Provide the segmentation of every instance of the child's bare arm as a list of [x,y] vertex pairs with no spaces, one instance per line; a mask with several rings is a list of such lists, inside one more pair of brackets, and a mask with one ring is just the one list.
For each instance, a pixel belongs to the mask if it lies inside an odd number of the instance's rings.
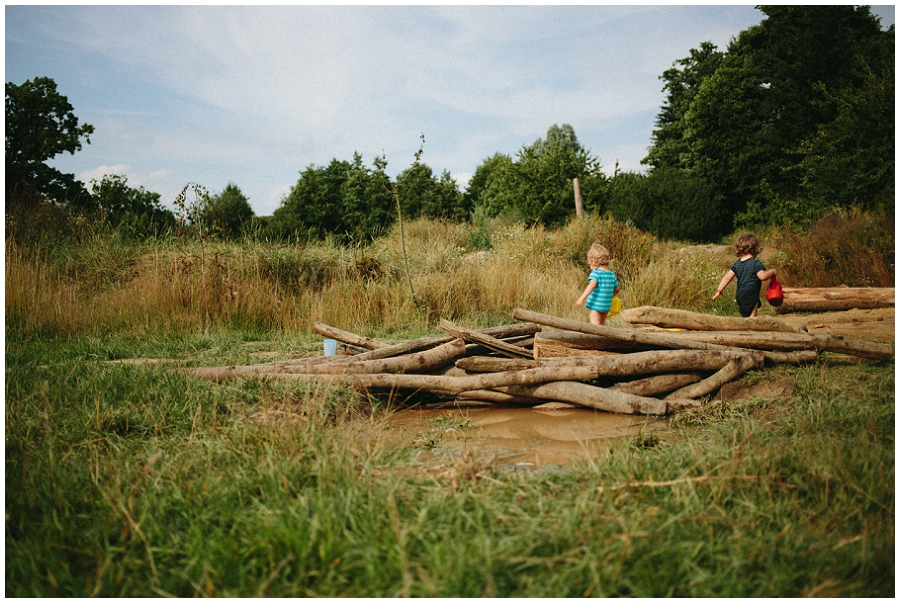
[[722,293],[724,289],[731,281],[735,277],[735,273],[730,269],[722,279],[719,285],[715,294],[712,298],[713,300],[718,298]]
[[586,299],[594,288],[596,287],[597,283],[596,281],[590,280],[588,285],[580,297],[576,300],[575,304],[578,306],[582,306]]
[[777,275],[777,270],[774,268],[767,270],[762,270],[758,271],[757,276],[761,281],[765,281]]

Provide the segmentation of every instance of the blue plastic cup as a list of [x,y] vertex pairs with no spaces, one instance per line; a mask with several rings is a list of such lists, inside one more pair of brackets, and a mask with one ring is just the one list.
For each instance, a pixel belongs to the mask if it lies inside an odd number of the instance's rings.
[[336,356],[336,345],[337,343],[335,339],[324,339],[323,343],[324,345],[324,356]]

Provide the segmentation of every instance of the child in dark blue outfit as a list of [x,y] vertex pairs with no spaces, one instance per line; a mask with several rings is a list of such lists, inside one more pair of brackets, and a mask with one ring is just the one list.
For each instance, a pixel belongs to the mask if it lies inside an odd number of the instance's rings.
[[722,279],[712,300],[718,298],[726,287],[736,276],[738,280],[736,294],[736,300],[742,317],[755,317],[757,314],[762,281],[766,281],[778,274],[775,268],[768,270],[757,258],[761,250],[758,239],[751,233],[746,233],[738,237],[733,247],[734,254],[739,258]]

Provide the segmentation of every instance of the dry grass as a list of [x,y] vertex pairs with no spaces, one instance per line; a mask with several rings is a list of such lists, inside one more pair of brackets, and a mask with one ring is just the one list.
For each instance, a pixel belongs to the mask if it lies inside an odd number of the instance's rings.
[[[408,286],[399,235],[396,230],[368,247],[341,247],[330,242],[296,245],[245,241],[237,243],[130,244],[113,237],[92,237],[82,244],[52,248],[6,242],[6,319],[17,332],[49,335],[117,331],[186,333],[219,325],[253,331],[307,332],[315,321],[362,333],[388,333],[398,330],[429,330],[443,317],[471,325],[495,324],[519,307],[569,318],[587,318],[583,309],[573,306],[589,272],[584,254],[592,242],[601,242],[613,252],[612,268],[619,278],[626,307],[652,305],[728,314],[735,312],[729,295],[713,302],[709,299],[733,259],[729,247],[693,246],[657,240],[650,235],[596,215],[555,230],[504,223],[492,225],[490,250],[470,250],[466,225],[417,219],[406,225],[406,245],[413,293]],[[854,286],[893,286],[893,231],[868,214],[835,215],[815,226],[810,233],[763,233],[763,263],[778,267],[782,282],[794,286],[826,286],[842,283]]]

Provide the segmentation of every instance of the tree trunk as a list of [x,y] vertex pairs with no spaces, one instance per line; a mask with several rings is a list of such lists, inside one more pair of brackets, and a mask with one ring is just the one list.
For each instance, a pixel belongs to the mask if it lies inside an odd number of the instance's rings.
[[755,331],[778,332],[808,332],[804,325],[793,325],[782,320],[768,317],[759,317],[747,318],[718,316],[675,309],[671,309],[653,306],[641,306],[636,308],[630,308],[622,311],[619,316],[625,321],[632,324],[649,324],[665,328],[681,328],[699,331]]
[[314,379],[330,383],[343,383],[361,389],[377,388],[422,390],[440,394],[455,395],[460,392],[481,389],[491,389],[515,385],[531,385],[556,381],[590,381],[603,377],[619,377],[674,372],[719,370],[731,359],[745,355],[753,356],[761,363],[762,353],[747,351],[740,353],[682,350],[668,350],[664,351],[638,353],[611,357],[558,359],[570,361],[591,361],[585,366],[548,365],[526,370],[489,373],[464,377],[450,377],[431,375],[395,374],[379,374],[273,373],[259,373],[258,377],[267,379],[302,380]]
[[[722,368],[729,360],[747,355],[755,356],[761,363],[765,357],[763,352],[749,350],[727,351],[709,350],[656,350],[652,351],[594,357],[566,357],[548,358],[532,361],[534,369],[546,369],[559,370],[579,368],[588,368],[596,371],[596,377],[628,377],[676,372],[695,371],[716,371]],[[512,359],[476,357],[457,361],[457,366],[474,372],[481,368],[483,372],[507,372],[519,370],[532,370],[523,367],[524,360]]]
[[893,308],[895,304],[894,297],[894,288],[851,288],[847,287],[817,288],[801,288],[783,287],[784,298],[782,304],[776,308],[776,313],[781,314],[793,312],[819,312],[840,311],[852,309]]

